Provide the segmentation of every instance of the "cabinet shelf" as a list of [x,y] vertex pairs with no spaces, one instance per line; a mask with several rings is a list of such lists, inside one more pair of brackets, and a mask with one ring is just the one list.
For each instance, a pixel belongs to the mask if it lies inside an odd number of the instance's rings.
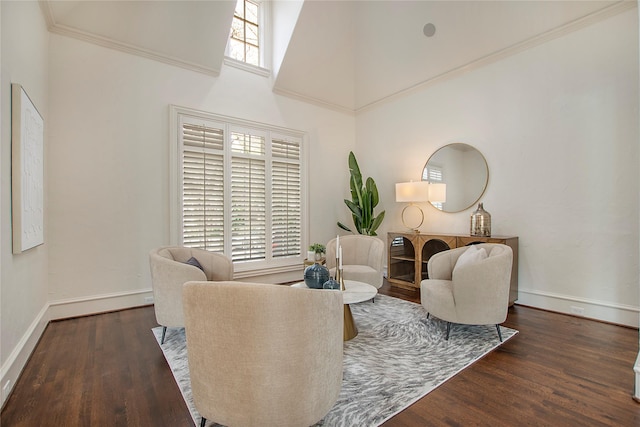
[[430,257],[439,252],[450,249],[481,243],[498,243],[510,246],[513,251],[513,265],[512,269],[509,305],[513,304],[517,299],[518,289],[518,237],[503,237],[499,236],[487,237],[460,235],[407,232],[388,232],[388,280],[392,286],[414,290],[420,288],[421,281],[428,278],[427,269],[427,264]]
[[391,259],[406,261],[414,262],[415,261],[415,257],[399,256],[392,256]]
[[411,274],[407,274],[409,275],[396,276],[394,279],[402,282],[414,284],[413,283],[414,276]]

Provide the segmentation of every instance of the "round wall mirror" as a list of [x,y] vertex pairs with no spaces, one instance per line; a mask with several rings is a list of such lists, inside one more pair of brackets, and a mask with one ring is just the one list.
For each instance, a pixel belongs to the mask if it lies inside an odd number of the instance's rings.
[[484,157],[476,148],[464,143],[453,143],[440,148],[428,159],[423,171],[422,180],[437,184],[446,184],[439,188],[446,191],[438,191],[442,196],[434,196],[430,203],[436,208],[445,212],[459,212],[475,205],[483,194],[487,186],[489,173],[488,166]]

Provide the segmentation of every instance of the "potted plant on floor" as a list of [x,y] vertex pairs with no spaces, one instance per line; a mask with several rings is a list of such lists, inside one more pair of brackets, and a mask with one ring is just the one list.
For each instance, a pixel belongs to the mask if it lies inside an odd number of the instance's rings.
[[[374,180],[370,177],[367,178],[365,183],[363,184],[362,176],[357,161],[353,152],[350,152],[348,161],[350,173],[350,185],[352,200],[344,199],[344,202],[351,212],[354,224],[358,233],[364,235],[377,236],[376,231],[384,219],[385,211],[376,216],[374,214],[374,208],[378,205],[379,199],[377,187]],[[337,222],[338,227],[344,230],[351,232],[353,231],[341,222]]]

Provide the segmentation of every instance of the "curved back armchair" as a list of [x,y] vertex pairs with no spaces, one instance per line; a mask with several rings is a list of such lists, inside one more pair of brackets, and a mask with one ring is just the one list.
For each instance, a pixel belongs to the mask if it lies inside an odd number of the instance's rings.
[[207,419],[223,425],[236,426],[310,426],[321,420],[335,403],[341,390],[343,366],[343,325],[344,311],[341,292],[303,289],[280,285],[234,282],[190,282],[184,285],[183,296],[187,350],[192,392],[196,408],[202,417],[202,427]]
[[[500,340],[502,340],[499,324],[506,320],[508,310],[510,281],[513,254],[511,248],[505,245],[487,243],[440,252],[430,258],[427,266],[429,279],[421,281],[421,302],[429,314],[447,322],[447,338],[448,340],[451,323],[480,325],[485,324],[495,324]],[[486,251],[486,258],[459,265],[458,260],[469,249]]]
[[[215,281],[232,280],[234,274],[232,261],[224,255],[194,248],[171,246],[166,246],[150,250],[149,257],[156,319],[159,325],[163,326],[162,344],[164,340],[167,327],[184,327],[184,320],[182,302],[182,286],[185,282],[197,280],[202,281]],[[197,261],[200,267],[186,263],[193,257]]]
[[[344,236],[340,236],[340,246],[342,246],[343,266],[343,278],[347,279],[359,281],[369,284],[377,288],[381,287],[383,283],[383,273],[384,253],[385,245],[383,241],[376,237],[364,235],[348,235]],[[333,239],[326,244],[326,263],[331,275],[335,276],[336,260],[336,239]]]

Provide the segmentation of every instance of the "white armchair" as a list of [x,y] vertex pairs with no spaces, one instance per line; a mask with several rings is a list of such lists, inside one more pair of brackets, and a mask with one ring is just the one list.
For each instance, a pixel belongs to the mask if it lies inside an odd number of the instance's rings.
[[233,282],[188,282],[183,287],[187,353],[194,403],[202,418],[200,426],[204,426],[207,419],[226,426],[265,426],[296,427],[313,425],[324,417],[336,402],[342,386],[343,364],[343,328],[344,308],[340,292],[303,289],[279,285]]
[[[446,339],[448,339],[451,323],[480,325],[487,324],[495,324],[501,342],[502,338],[499,325],[506,320],[508,310],[510,281],[513,254],[511,247],[501,244],[479,244],[472,247],[464,247],[437,253],[430,258],[427,266],[429,279],[421,281],[421,302],[429,314],[447,322],[447,330]],[[463,265],[457,265],[460,257],[469,249],[486,251],[486,258],[473,260]]]
[[[161,343],[164,343],[167,327],[184,327],[184,319],[182,301],[182,285],[188,281],[215,281],[232,280],[234,272],[232,261],[224,255],[194,248],[165,246],[152,250],[149,255],[156,319],[159,325],[163,326],[163,331]],[[200,267],[186,263],[193,257]]]
[[[379,289],[383,285],[384,242],[376,237],[364,235],[348,235],[344,236],[340,236],[340,246],[342,246],[343,266],[343,278],[367,283]],[[331,275],[335,276],[336,260],[336,239],[333,239],[326,244],[326,263]]]

